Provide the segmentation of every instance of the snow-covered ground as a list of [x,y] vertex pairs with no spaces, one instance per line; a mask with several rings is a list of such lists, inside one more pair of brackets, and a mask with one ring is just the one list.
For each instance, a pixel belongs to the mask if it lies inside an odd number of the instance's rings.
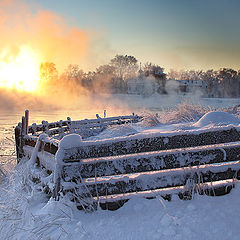
[[[90,213],[77,210],[74,204],[63,199],[57,202],[52,199],[47,199],[45,195],[37,190],[27,178],[28,171],[26,163],[22,163],[12,171],[5,171],[7,177],[2,177],[2,182],[0,186],[0,239],[44,239],[48,240],[63,239],[89,239],[94,240],[123,239],[136,240],[141,239],[145,240],[152,239],[239,239],[240,229],[240,210],[239,206],[240,186],[238,186],[225,196],[213,197],[195,195],[191,201],[183,201],[176,196],[169,202],[159,198],[149,200],[140,198],[136,198],[125,203],[123,207],[116,211],[106,211],[100,210]],[[93,140],[123,136],[140,132],[146,133],[163,132],[172,132],[180,130],[192,130],[231,124],[239,126],[239,111],[235,116],[219,112],[204,115],[211,108],[204,108],[200,105],[182,104],[177,110],[163,111],[156,115],[152,113],[147,113],[143,123],[124,127],[112,127],[103,132],[98,136],[90,138]],[[4,142],[1,146],[4,151],[13,147],[11,135],[12,131],[7,130],[8,142]],[[221,108],[230,106],[220,104]],[[6,140],[6,136],[1,135],[2,139]]]
[[116,211],[105,211],[101,210],[91,213],[85,213],[76,209],[73,204],[63,201],[57,202],[46,199],[43,193],[35,191],[29,191],[22,183],[22,175],[25,170],[19,168],[15,171],[19,171],[9,183],[2,184],[1,189],[0,233],[1,239],[62,239],[84,239],[99,240],[134,239],[138,240],[159,239],[197,239],[195,240],[206,239],[216,240],[223,239],[239,240],[240,226],[239,218],[240,214],[239,202],[240,194],[240,187],[233,189],[230,194],[224,196],[216,197],[201,196],[195,195],[193,199],[188,201],[184,201],[176,197],[170,202],[164,200],[159,198],[149,200],[140,198],[133,199],[127,202],[123,207]]

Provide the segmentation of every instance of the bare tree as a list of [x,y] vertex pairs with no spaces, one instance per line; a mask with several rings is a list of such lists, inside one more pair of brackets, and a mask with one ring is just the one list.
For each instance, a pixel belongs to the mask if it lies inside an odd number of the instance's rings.
[[135,57],[126,55],[117,55],[111,60],[110,65],[113,66],[115,69],[115,73],[117,77],[122,79],[124,80],[128,78],[132,78],[132,77],[136,76],[136,73],[139,67],[138,68],[137,60]]

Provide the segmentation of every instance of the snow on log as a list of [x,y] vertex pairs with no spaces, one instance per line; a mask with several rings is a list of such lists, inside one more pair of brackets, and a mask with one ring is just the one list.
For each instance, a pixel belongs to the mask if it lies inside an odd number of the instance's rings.
[[94,197],[98,196],[102,196],[114,194],[121,194],[125,193],[142,191],[147,190],[152,190],[161,188],[183,186],[189,184],[189,181],[192,184],[198,184],[206,182],[211,182],[235,178],[239,180],[240,178],[239,170],[240,168],[240,161],[225,163],[213,165],[206,165],[174,169],[140,173],[101,177],[84,179],[83,182],[73,183],[63,182],[62,185],[64,190],[71,189],[74,187],[78,194],[80,196],[89,194]]
[[[81,159],[102,157],[122,155],[136,153],[157,151],[161,150],[182,148],[216,144],[239,141],[240,137],[240,128],[230,127],[222,127],[214,131],[191,131],[187,132],[185,131],[174,134],[167,135],[162,133],[152,134],[137,134],[132,136],[120,137],[111,139],[92,141],[84,141],[76,147],[70,148],[65,150],[64,162],[72,162],[81,161]],[[165,141],[167,137],[168,141]]]
[[107,157],[92,159],[84,159],[76,163],[64,164],[62,172],[62,176],[65,181],[77,181],[80,177],[84,178],[104,176],[133,173],[137,172],[156,171],[154,170],[168,169],[191,166],[215,163],[219,163],[227,161],[234,161],[240,158],[240,142],[236,142],[235,144],[228,144],[230,145],[223,144],[189,148],[170,150],[160,151],[145,153],[130,154],[112,157]]

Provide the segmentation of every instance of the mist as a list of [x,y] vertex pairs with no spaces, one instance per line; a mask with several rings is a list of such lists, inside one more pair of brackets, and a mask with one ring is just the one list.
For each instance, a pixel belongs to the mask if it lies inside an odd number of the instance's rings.
[[[2,64],[8,64],[15,60],[19,55],[22,47],[28,46],[34,54],[40,67],[41,63],[48,62],[53,62],[56,66],[59,77],[69,64],[78,64],[83,69],[90,69],[94,67],[93,64],[99,64],[99,61],[103,61],[102,56],[108,56],[109,52],[108,46],[104,43],[103,36],[92,29],[83,29],[68,24],[68,20],[48,10],[39,10],[38,6],[31,5],[25,1],[13,0],[0,1],[0,30],[1,34],[0,43],[0,72]],[[4,84],[8,80],[4,79],[0,79],[0,95],[0,109],[14,111],[25,108],[38,110],[44,110],[61,109],[69,107],[85,107],[93,101],[97,106],[101,105],[91,97],[88,92],[72,81],[65,82],[60,77],[51,82],[46,82],[41,84],[36,91],[32,92],[19,91],[16,86],[11,89],[4,88]]]
[[20,47],[27,45],[31,47],[33,51],[37,54],[41,62],[48,61],[55,62],[58,66],[59,69],[63,69],[67,62],[72,63],[83,63],[88,53],[90,34],[87,30],[69,26],[63,18],[52,12],[47,10],[43,10],[31,11],[31,6],[27,5],[24,1],[11,0],[9,1],[4,1],[0,3],[0,32],[5,34],[1,34],[0,43],[0,55],[2,61],[7,61],[17,56],[19,52]]

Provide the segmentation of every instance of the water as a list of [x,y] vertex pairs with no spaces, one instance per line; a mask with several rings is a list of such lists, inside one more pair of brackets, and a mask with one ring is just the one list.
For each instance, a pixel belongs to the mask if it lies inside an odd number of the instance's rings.
[[[126,114],[130,114],[133,112],[140,114],[144,110],[149,110],[154,112],[158,112],[165,108],[173,108],[187,99],[182,96],[177,97],[161,96],[158,95],[147,98],[135,95],[117,95],[110,99],[108,104],[104,103],[101,108],[92,106],[74,110],[46,111],[30,111],[30,117],[29,124],[35,123],[39,124],[43,120],[50,122],[62,120],[66,120],[68,116],[73,120],[78,120],[88,118],[95,118],[97,113],[98,115],[103,116],[104,109],[107,109],[107,116],[114,116]],[[21,116],[25,113],[21,111],[15,112],[10,111],[0,112],[0,167],[6,171],[10,171],[16,163],[14,132],[14,128],[21,120]],[[190,100],[195,104],[200,104],[203,106],[208,106],[215,108],[232,107],[240,103],[240,99],[217,99],[198,98]]]

